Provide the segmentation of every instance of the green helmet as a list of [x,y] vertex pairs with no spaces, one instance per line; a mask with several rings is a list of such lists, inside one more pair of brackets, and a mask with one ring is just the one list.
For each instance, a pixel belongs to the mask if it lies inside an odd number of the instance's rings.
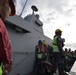
[[55,34],[61,32],[63,32],[59,29],[56,29],[55,32]]

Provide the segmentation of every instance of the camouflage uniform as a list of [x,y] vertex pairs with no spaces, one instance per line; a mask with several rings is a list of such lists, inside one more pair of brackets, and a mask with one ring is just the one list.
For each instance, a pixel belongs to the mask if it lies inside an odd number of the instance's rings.
[[54,36],[53,40],[53,44],[52,48],[53,46],[52,57],[52,65],[53,65],[52,69],[52,73],[55,72],[56,72],[56,70],[58,67],[59,75],[64,75],[64,56],[62,46],[62,41],[61,37],[57,36]]

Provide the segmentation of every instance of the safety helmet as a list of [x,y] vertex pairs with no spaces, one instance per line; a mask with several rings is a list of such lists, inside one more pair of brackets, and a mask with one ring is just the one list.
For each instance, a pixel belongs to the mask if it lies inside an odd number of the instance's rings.
[[38,43],[43,43],[42,40],[39,40]]
[[59,29],[56,29],[55,32],[55,34],[61,32],[63,32]]
[[16,7],[15,9],[16,4],[16,0],[9,0],[9,3],[11,8],[11,12],[10,16],[11,16],[15,15],[16,11]]
[[46,45],[47,45],[47,42],[44,40],[43,39],[43,44]]

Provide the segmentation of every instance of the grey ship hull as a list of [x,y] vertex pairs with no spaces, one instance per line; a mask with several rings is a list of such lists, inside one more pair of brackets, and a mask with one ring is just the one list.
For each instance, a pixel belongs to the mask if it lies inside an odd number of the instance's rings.
[[43,30],[42,28],[43,24],[36,15],[30,15],[28,16],[24,19],[16,15],[12,17],[9,17],[5,22],[7,29],[8,30],[12,45],[13,53],[13,65],[12,69],[10,73],[7,74],[10,75],[15,75],[19,73],[21,75],[25,75],[31,72],[32,72],[33,68],[34,59],[35,51],[35,47],[37,44],[38,40],[46,40],[48,44],[50,44],[51,46],[52,41],[51,39],[44,35]]

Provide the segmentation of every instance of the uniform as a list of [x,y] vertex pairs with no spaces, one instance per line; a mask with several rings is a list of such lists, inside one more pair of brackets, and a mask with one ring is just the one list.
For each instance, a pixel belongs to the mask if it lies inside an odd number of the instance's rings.
[[[12,61],[12,51],[11,42],[10,42],[7,30],[1,18],[1,15],[0,18],[0,73],[1,73],[1,71],[3,64],[5,65],[6,64],[10,64]],[[0,74],[0,75],[3,75],[1,74]]]
[[64,56],[62,46],[63,48],[62,44],[62,40],[60,36],[55,35],[53,39],[53,44],[52,48],[53,46],[52,57],[52,65],[53,65],[52,69],[52,73],[56,72],[56,70],[58,67],[59,75],[64,75]]
[[[15,15],[16,11],[15,11],[15,3],[17,2],[15,0],[5,0],[5,1],[1,0],[0,5],[1,8],[0,8],[0,75],[4,74],[3,75],[6,75],[11,70],[12,67],[12,46],[11,46],[11,42],[10,42],[9,35],[8,35],[8,32],[5,26],[4,21],[7,17]],[[6,66],[6,65],[8,65]],[[4,69],[3,68],[4,67]],[[7,7],[6,6],[7,6]],[[4,71],[3,71],[4,70]]]

